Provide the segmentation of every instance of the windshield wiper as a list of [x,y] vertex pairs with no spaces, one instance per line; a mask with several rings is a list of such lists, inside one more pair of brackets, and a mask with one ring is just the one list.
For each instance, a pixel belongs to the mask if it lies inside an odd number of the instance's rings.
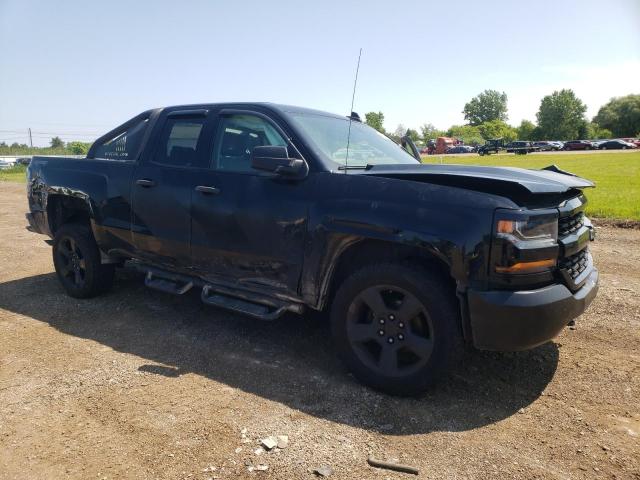
[[338,166],[338,170],[367,170],[371,169],[374,165],[368,164],[364,165],[342,165]]

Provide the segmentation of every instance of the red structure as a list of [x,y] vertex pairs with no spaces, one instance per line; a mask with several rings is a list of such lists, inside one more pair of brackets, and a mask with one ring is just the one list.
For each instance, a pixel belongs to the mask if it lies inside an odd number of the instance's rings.
[[438,137],[436,140],[435,154],[444,154],[448,148],[457,144],[457,140],[455,138],[445,137]]

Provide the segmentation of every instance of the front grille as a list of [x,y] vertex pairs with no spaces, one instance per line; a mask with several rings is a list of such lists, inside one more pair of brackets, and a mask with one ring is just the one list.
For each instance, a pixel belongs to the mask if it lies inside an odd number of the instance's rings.
[[560,269],[568,271],[567,272],[571,277],[574,281],[588,266],[588,251],[589,250],[585,249],[571,256],[564,258],[560,260],[559,265]]
[[584,214],[582,211],[570,216],[560,218],[558,226],[558,236],[563,237],[572,233],[573,233],[582,227],[584,223]]

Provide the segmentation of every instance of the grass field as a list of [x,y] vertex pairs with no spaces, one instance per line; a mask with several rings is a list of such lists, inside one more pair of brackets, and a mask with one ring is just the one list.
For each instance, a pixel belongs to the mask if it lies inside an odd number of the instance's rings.
[[22,165],[17,165],[9,169],[0,169],[0,181],[5,181],[22,182],[26,181],[25,173],[26,171],[26,166]]
[[423,162],[439,163],[441,158],[443,163],[454,164],[505,166],[539,169],[555,163],[559,168],[596,182],[596,188],[585,190],[588,199],[587,212],[589,216],[622,220],[640,220],[640,152],[598,153],[582,154],[554,153],[519,156],[510,154],[485,156],[460,156],[450,155],[423,157]]
[[[423,157],[424,163],[449,163],[481,165],[513,166],[538,169],[555,163],[562,169],[592,180],[596,183],[596,188],[587,190],[588,203],[587,212],[591,216],[611,219],[640,221],[640,152],[606,153],[606,152],[584,154],[539,154],[523,156],[508,155],[474,156],[460,156],[450,155]],[[0,180],[25,182],[25,166],[17,166],[7,170],[0,170]]]

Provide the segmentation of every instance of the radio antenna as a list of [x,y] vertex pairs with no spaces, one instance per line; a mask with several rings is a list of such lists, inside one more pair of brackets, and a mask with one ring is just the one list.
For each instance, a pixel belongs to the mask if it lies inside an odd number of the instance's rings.
[[359,52],[353,90],[351,106],[349,117],[348,135],[345,162],[345,174],[348,173],[348,159],[350,143],[350,139],[351,125],[353,120],[354,112],[353,112],[355,96],[356,89],[359,70],[360,61],[362,52],[362,48],[360,48]]

